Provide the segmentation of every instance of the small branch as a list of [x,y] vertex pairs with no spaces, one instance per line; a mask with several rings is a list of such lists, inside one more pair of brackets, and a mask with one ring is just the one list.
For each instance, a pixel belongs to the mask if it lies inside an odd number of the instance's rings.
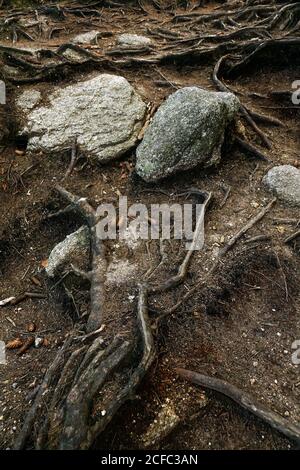
[[229,241],[220,251],[220,256],[224,256],[235,244],[245,233],[264,217],[269,211],[275,203],[277,201],[276,197],[269,202],[267,206],[262,209],[259,213],[252,218],[250,220],[243,228],[232,237]]
[[295,239],[299,236],[300,236],[300,229],[298,230],[289,236],[284,240],[284,243],[287,244],[294,240]]
[[153,293],[162,292],[170,289],[178,285],[185,278],[190,260],[195,250],[196,245],[201,232],[206,209],[212,198],[212,193],[204,192],[197,189],[192,189],[186,192],[188,194],[195,194],[204,198],[203,208],[198,220],[196,226],[191,245],[188,250],[182,262],[179,267],[176,275],[170,278],[165,282],[155,286],[149,286],[149,292]]
[[71,158],[70,163],[64,176],[62,179],[62,181],[66,179],[69,175],[70,176],[76,164],[77,158],[77,139],[75,138],[73,143],[72,145],[71,154]]

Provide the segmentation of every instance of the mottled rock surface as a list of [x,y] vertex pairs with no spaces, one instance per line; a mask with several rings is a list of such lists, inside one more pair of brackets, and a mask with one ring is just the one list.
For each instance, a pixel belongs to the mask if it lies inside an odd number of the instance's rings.
[[82,269],[85,264],[89,259],[89,248],[90,244],[89,239],[89,228],[83,225],[81,228],[67,236],[64,240],[56,245],[51,252],[48,260],[48,264],[45,269],[49,277],[54,277],[68,265],[72,264]]
[[75,44],[90,44],[95,42],[99,33],[99,31],[95,30],[93,30],[82,34],[80,34],[74,37],[72,41]]
[[41,98],[41,94],[40,91],[36,90],[26,90],[19,96],[16,102],[16,105],[24,111],[30,110],[34,108],[37,105]]
[[145,36],[134,34],[129,34],[125,33],[118,36],[117,37],[117,42],[116,40],[117,45],[130,47],[142,47],[149,46],[152,44],[152,40],[149,38]]
[[292,165],[279,165],[281,166],[276,166],[269,170],[263,179],[263,183],[274,193],[278,196],[278,198],[288,204],[295,206],[300,206],[300,170]]
[[138,135],[141,129],[147,107],[124,77],[106,74],[102,74],[88,80],[71,85],[53,92],[47,97],[49,104],[29,111],[26,116],[26,122],[21,133],[28,135],[28,151],[58,152],[72,146],[75,138],[81,151],[97,158],[102,162],[117,158],[129,149],[136,143]]
[[227,126],[237,113],[239,106],[239,100],[231,93],[215,92],[207,91],[197,87],[187,87],[179,90],[170,96],[160,107],[154,117],[152,122],[146,131],[143,140],[137,149],[137,157],[136,172],[146,181],[155,181],[182,170],[190,169],[201,163],[208,166],[218,162],[221,156],[220,152],[224,137],[224,133]]

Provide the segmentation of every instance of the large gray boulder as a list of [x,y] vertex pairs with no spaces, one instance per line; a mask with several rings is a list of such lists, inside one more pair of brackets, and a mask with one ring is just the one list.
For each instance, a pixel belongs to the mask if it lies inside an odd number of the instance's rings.
[[269,170],[265,176],[263,182],[271,191],[277,195],[279,199],[288,204],[295,206],[300,206],[300,170],[292,165],[279,165],[281,166],[276,166]]
[[120,76],[102,74],[86,81],[74,84],[50,93],[47,97],[48,104],[44,106],[39,106],[25,113],[25,123],[21,133],[28,135],[28,150],[33,151],[58,152],[72,146],[75,138],[80,149],[88,155],[97,157],[101,162],[116,158],[132,147],[136,142],[143,123],[146,107],[145,103],[140,98],[126,79]]
[[137,155],[136,172],[145,180],[151,182],[167,176],[179,171],[192,168],[201,163],[207,166],[214,164],[220,159],[220,151],[224,136],[224,132],[228,124],[235,116],[239,107],[239,101],[232,93],[212,92],[196,87],[186,87],[175,92],[161,105],[154,117],[152,122],[146,131],[143,140],[137,149]]

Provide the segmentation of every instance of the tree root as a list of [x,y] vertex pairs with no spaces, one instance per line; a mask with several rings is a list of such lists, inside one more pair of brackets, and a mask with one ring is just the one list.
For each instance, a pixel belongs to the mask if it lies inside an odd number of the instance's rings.
[[[75,211],[85,218],[91,233],[92,260],[91,281],[91,310],[86,325],[76,325],[47,371],[34,401],[25,419],[22,429],[15,442],[15,449],[24,449],[36,425],[37,433],[34,439],[36,448],[82,449],[89,448],[97,437],[105,428],[123,403],[130,398],[154,360],[155,350],[147,306],[148,288],[146,284],[139,285],[138,322],[142,346],[138,348],[140,341],[136,339],[124,340],[118,336],[104,349],[101,336],[102,311],[105,306],[104,288],[103,284],[106,266],[104,243],[96,230],[97,218],[96,213],[86,199],[74,195],[58,185],[56,189]],[[131,363],[135,363],[142,349],[142,356],[133,372],[124,365],[125,360],[131,358]],[[86,330],[87,334],[77,336],[81,328]],[[121,379],[113,375],[118,369]],[[99,411],[99,398],[101,403],[101,411]],[[113,388],[108,385],[111,380]]]
[[294,441],[299,445],[300,443],[300,426],[296,425],[259,403],[249,394],[239,389],[233,385],[225,381],[191,371],[179,368],[175,369],[179,376],[197,385],[219,393],[228,397],[240,406],[256,416],[276,430],[290,439]]

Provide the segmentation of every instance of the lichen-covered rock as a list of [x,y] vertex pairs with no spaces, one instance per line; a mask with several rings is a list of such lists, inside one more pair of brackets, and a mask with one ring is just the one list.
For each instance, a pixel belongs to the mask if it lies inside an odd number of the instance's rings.
[[73,264],[77,267],[83,269],[85,264],[89,261],[90,240],[88,227],[83,226],[75,232],[69,235],[61,242],[56,245],[51,252],[48,260],[48,264],[45,269],[49,277],[53,277],[63,270],[68,265]]
[[82,34],[80,34],[74,37],[72,41],[75,44],[91,44],[95,42],[99,33],[99,31],[95,30],[93,30]]
[[16,105],[24,111],[30,110],[34,108],[37,105],[41,98],[41,94],[40,91],[36,90],[26,90],[17,98]]
[[117,36],[117,42],[116,40],[117,45],[124,47],[142,47],[149,46],[152,44],[152,40],[150,38],[141,35],[124,33]]
[[151,124],[146,131],[143,140],[137,149],[137,155],[136,172],[145,180],[151,182],[165,177],[181,170],[190,169],[201,163],[208,166],[218,162],[221,156],[220,152],[224,137],[224,133],[227,126],[237,113],[239,106],[239,101],[232,93],[212,92],[196,87],[186,87],[175,92],[162,104],[156,113]]
[[295,206],[300,206],[300,170],[292,165],[279,165],[281,166],[276,166],[269,170],[263,179],[263,183],[273,192],[277,195],[279,199],[288,204]]
[[47,97],[49,104],[29,111],[26,115],[26,122],[21,133],[28,135],[28,151],[58,152],[70,147],[76,137],[78,148],[88,155],[94,156],[102,162],[117,158],[133,146],[136,142],[143,123],[146,108],[145,104],[126,79],[120,76],[102,74],[88,80],[71,85],[53,92]]

